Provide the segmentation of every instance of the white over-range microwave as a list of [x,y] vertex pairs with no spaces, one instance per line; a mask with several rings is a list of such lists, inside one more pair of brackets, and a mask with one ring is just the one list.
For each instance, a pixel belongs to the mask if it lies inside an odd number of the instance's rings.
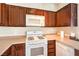
[[26,26],[45,26],[45,16],[34,15],[26,14]]

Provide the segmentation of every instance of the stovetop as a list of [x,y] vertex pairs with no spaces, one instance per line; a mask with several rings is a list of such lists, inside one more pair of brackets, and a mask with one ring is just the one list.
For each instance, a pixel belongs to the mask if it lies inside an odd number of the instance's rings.
[[36,36],[40,39],[46,39],[42,36]]
[[30,40],[34,40],[34,37],[29,37],[26,39]]
[[45,37],[41,36],[28,36],[26,41],[27,43],[25,44],[47,44],[47,39]]
[[30,36],[26,38],[28,39],[26,40],[42,40],[46,38],[42,36]]

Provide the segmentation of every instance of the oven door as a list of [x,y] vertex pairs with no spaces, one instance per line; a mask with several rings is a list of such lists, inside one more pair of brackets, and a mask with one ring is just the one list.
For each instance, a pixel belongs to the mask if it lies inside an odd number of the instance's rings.
[[26,56],[47,56],[47,44],[32,44],[30,45],[26,45]]

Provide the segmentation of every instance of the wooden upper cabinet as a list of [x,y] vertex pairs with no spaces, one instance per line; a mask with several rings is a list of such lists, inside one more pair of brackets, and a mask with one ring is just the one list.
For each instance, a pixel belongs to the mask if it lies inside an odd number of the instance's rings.
[[0,26],[11,26],[18,27],[22,27],[26,26],[26,14],[31,14],[36,15],[45,16],[45,26],[48,27],[63,26],[61,27],[66,26],[77,26],[77,4],[72,3],[67,5],[56,12],[43,10],[39,9],[31,8],[22,7],[18,6],[9,5],[2,3],[0,5]]
[[49,11],[45,11],[44,13],[45,19],[45,26],[48,27],[55,27],[55,26],[56,16],[55,18],[56,14],[57,13]]
[[75,26],[77,26],[78,25],[77,20],[77,12],[78,14],[77,10],[78,12],[77,7],[78,7],[77,4],[71,4],[71,15],[72,19],[71,17],[72,21],[72,25]]
[[44,10],[42,10],[36,9],[35,11],[35,15],[39,15],[43,16],[44,14]]
[[8,5],[7,5],[3,3],[1,3],[0,6],[0,24],[1,26],[5,26],[8,25]]
[[37,15],[42,15],[43,17],[44,13],[44,10],[37,9],[31,8],[26,8],[26,14],[30,14]]
[[24,7],[22,8],[23,7],[19,8],[19,19],[20,17],[19,21],[19,25],[22,26],[26,26],[26,12],[25,14],[26,9]]
[[25,14],[26,9],[24,8],[15,6],[9,5],[9,26],[18,26],[22,27],[20,26],[25,26],[25,24],[26,12]]
[[33,9],[29,8],[26,8],[26,14],[32,14],[31,10]]
[[44,11],[45,21],[45,26],[48,27],[49,25],[49,15],[47,14],[50,14],[46,11]]
[[2,10],[2,5],[0,3],[0,25],[1,23],[1,19],[2,17],[1,16],[2,12],[1,8]]
[[55,27],[56,17],[56,13],[54,12],[49,12],[49,26],[54,27]]
[[75,4],[68,4],[68,5],[64,7],[58,11],[57,12],[57,16],[56,14],[57,17],[56,26],[77,26],[77,5]]

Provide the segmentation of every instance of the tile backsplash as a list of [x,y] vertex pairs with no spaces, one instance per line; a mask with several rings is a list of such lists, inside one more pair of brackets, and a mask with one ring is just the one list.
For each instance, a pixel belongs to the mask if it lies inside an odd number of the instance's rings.
[[27,28],[23,27],[0,27],[0,36],[13,36],[24,35],[25,33],[25,29]]
[[43,31],[44,34],[52,34],[56,33],[56,29],[51,27],[0,27],[0,36],[13,36],[26,35],[24,34],[28,31],[41,31],[39,30]]
[[56,32],[56,28],[52,27],[26,27],[26,31],[41,31],[45,34],[55,34]]

